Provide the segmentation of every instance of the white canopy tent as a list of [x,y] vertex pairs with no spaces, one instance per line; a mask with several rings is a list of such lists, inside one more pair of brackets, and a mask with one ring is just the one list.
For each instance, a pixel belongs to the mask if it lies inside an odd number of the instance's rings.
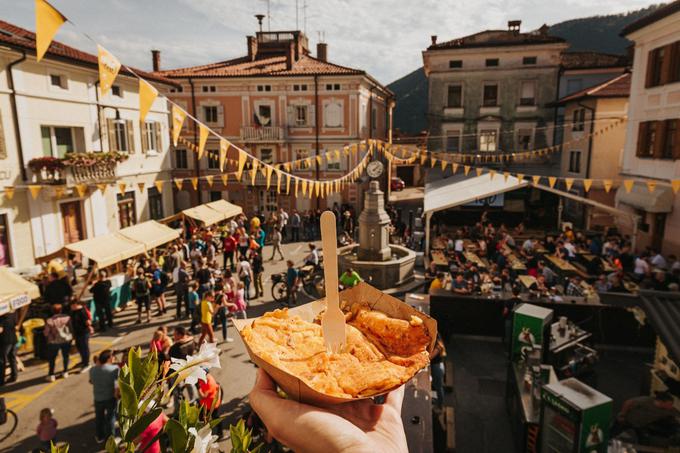
[[243,210],[241,207],[228,202],[225,200],[221,199],[216,201],[196,206],[182,211],[183,215],[192,219],[200,222],[207,226],[223,221],[241,214]]
[[0,267],[0,315],[10,312],[27,305],[34,299],[40,297],[39,287],[33,283],[26,280],[17,274],[5,267]]

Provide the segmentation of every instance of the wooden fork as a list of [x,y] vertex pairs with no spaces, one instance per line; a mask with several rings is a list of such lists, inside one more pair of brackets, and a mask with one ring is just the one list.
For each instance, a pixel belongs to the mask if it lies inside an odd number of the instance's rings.
[[326,348],[332,353],[339,353],[346,342],[345,321],[345,317],[340,307],[338,284],[337,244],[336,221],[335,214],[331,211],[324,211],[320,217],[322,245],[324,260],[324,275],[326,298],[326,309],[321,322]]

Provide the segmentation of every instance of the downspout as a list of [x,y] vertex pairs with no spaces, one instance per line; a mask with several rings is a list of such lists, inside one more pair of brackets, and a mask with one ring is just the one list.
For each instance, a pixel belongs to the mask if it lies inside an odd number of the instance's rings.
[[26,51],[22,50],[22,56],[18,59],[8,64],[6,68],[8,81],[7,81],[10,92],[10,97],[14,127],[16,145],[19,162],[22,181],[25,182],[28,180],[27,175],[26,168],[24,160],[23,149],[19,124],[19,119],[16,101],[16,95],[14,85],[13,72],[12,70],[14,66],[26,60]]
[[[318,84],[318,74],[314,74],[314,92],[315,114],[315,156],[319,156],[319,107]],[[315,169],[316,175],[315,179],[318,181],[320,177],[320,173],[319,160],[315,157]],[[318,196],[316,198],[316,210],[320,209],[320,200]]]
[[[195,175],[199,182],[197,186],[198,205],[202,204],[202,192],[200,188],[200,161],[198,155],[198,153],[194,153],[195,161],[194,159],[195,167]],[[198,119],[198,114],[196,108],[195,88],[192,77],[188,77],[188,82],[191,87],[191,94],[192,114]],[[198,144],[198,126],[196,121],[194,121],[193,126],[194,144]]]
[[[585,179],[589,179],[591,174],[592,150],[593,135],[594,131],[595,117],[595,109],[592,108],[578,101],[577,105],[591,112],[590,119],[590,127],[588,145],[588,153],[586,161],[586,166]],[[590,225],[589,209],[587,206],[583,206],[586,213],[585,219],[586,223],[585,227],[589,229]]]

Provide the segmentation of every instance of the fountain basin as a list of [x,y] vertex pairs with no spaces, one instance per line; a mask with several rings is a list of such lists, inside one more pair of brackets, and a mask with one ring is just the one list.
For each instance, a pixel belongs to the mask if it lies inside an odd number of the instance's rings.
[[377,288],[382,290],[396,287],[409,282],[414,278],[414,272],[416,253],[410,249],[394,244],[390,244],[391,259],[384,261],[362,261],[357,258],[357,252],[360,244],[352,244],[338,249],[338,264],[340,273],[344,273],[347,268],[351,267],[368,283]]

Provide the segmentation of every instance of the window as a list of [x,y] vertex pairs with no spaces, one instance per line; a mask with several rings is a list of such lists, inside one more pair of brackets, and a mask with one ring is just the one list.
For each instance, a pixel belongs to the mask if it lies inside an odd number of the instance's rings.
[[183,88],[180,86],[179,86],[175,88],[172,88],[171,87],[170,92],[176,93],[174,92],[181,93],[183,92]]
[[667,58],[666,51],[666,47],[660,47],[649,52],[649,55],[647,65],[646,87],[654,87],[662,84],[662,78],[664,62],[664,59]]
[[517,149],[522,151],[526,151],[530,150],[533,146],[533,129],[527,128],[521,128],[517,130]]
[[48,156],[61,158],[65,157],[67,153],[75,152],[83,149],[75,145],[81,140],[76,140],[78,135],[83,136],[83,132],[82,128],[61,127],[45,126],[41,126],[41,136],[43,155]]
[[155,220],[162,219],[164,216],[163,204],[162,195],[156,187],[150,187],[147,192],[148,196],[149,212],[150,219]]
[[640,123],[639,127],[637,149],[636,155],[643,158],[680,159],[680,138],[678,134],[680,127],[680,119],[671,119],[662,121],[650,121]]
[[222,199],[222,192],[220,191],[210,191],[209,193],[210,201],[212,202],[217,201]]
[[377,110],[374,106],[371,111],[371,121],[372,129],[375,131],[377,128]]
[[11,239],[9,236],[9,225],[8,218],[7,214],[0,214],[0,266],[12,266],[11,253],[10,245],[11,243]]
[[273,150],[269,148],[262,148],[259,150],[260,154],[260,160],[265,163],[270,164],[274,163],[273,162]]
[[458,69],[463,67],[463,63],[462,60],[450,60],[449,63],[449,68],[452,69]]
[[654,157],[657,135],[656,131],[658,122],[653,121],[649,121],[647,122],[641,122],[639,125],[637,149],[636,155],[639,157]]
[[646,80],[646,87],[652,87],[680,81],[680,41],[675,42],[655,49],[649,52],[648,56]]
[[208,169],[219,169],[219,151],[217,150],[207,150],[207,155]]
[[295,108],[295,125],[298,126],[306,126],[307,124],[307,112],[308,110],[306,105],[297,105],[293,108]]
[[483,107],[494,107],[498,105],[498,84],[484,84],[483,91]]
[[446,141],[445,145],[446,147],[446,151],[451,152],[461,152],[461,130],[455,130],[453,131],[446,131]]
[[583,108],[573,110],[572,123],[572,131],[579,132],[584,131],[585,119],[585,109]]
[[161,141],[160,143],[161,135],[161,126],[160,122],[152,121],[145,121],[142,126],[142,152],[155,153],[161,152]]
[[255,121],[257,125],[262,126],[270,126],[271,121],[271,117],[272,107],[269,105],[258,105],[255,115]]
[[175,149],[175,167],[179,169],[188,169],[187,153],[186,149]]
[[572,150],[569,154],[569,165],[568,172],[577,174],[581,172],[581,151],[576,150]]
[[527,57],[523,57],[523,65],[536,65],[537,63],[537,57],[535,56],[529,56]]
[[216,106],[203,106],[203,114],[205,122],[210,123],[217,123],[218,121],[218,107]]
[[307,87],[308,88],[306,84],[294,84],[293,86],[293,90],[296,91],[307,91]]
[[498,58],[495,58],[491,59],[486,59],[485,63],[486,67],[495,67],[499,66],[499,60]]
[[305,159],[309,157],[310,153],[309,149],[303,148],[299,148],[294,151],[295,159],[296,160],[300,160]]
[[131,120],[112,120],[111,122],[112,130],[109,131],[111,139],[110,144],[112,150],[126,152],[134,152],[134,141],[131,135],[133,126]]
[[[324,117],[323,119],[325,127],[338,128],[343,126],[343,118],[344,114],[343,109],[343,105],[338,101],[330,101],[324,105]],[[374,127],[375,129],[375,123],[373,123]]]
[[136,213],[135,204],[134,191],[130,191],[123,194],[117,194],[117,198],[119,221],[119,227],[122,229],[134,225],[136,222]]
[[122,91],[119,85],[113,85],[111,88],[111,94],[114,96],[120,97],[123,98]]
[[277,195],[275,190],[268,190],[270,191],[263,190],[259,190],[259,213],[271,213],[276,212],[279,206],[278,205]]
[[329,91],[339,91],[340,89],[340,84],[336,84],[326,84],[326,90]]
[[665,120],[665,127],[662,154],[662,158],[667,159],[672,159],[678,157],[678,148],[680,148],[680,140],[678,136],[678,124],[680,120],[672,120]]
[[448,88],[447,102],[447,106],[451,108],[458,108],[462,107],[462,85],[458,84],[453,85],[449,85]]
[[521,81],[520,106],[535,106],[535,86],[536,88],[535,82],[531,81]]
[[208,86],[202,86],[202,92],[206,93],[207,92],[216,92],[216,87],[212,85]]
[[336,157],[334,153],[330,153],[332,154],[329,154],[326,160],[326,169],[329,171],[340,171],[341,169],[341,162],[340,157]]
[[56,74],[50,74],[50,85],[56,87],[63,89],[67,89],[67,80],[65,76],[64,75]]
[[257,85],[257,91],[260,92],[270,92],[271,90],[271,85]]
[[493,152],[497,150],[497,130],[481,130],[479,137],[479,147],[480,151],[485,152]]
[[567,90],[566,94],[568,95],[581,90],[583,85],[583,80],[581,79],[571,79],[567,81]]

